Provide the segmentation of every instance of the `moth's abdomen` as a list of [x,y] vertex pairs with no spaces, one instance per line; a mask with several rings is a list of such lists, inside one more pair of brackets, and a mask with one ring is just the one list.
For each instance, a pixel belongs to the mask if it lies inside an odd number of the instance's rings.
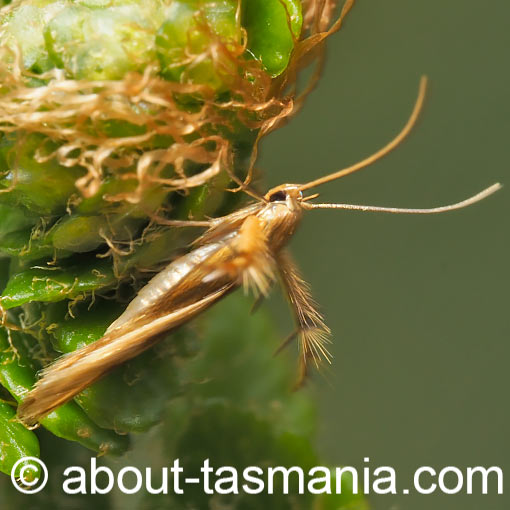
[[190,272],[205,262],[224,245],[226,240],[219,240],[221,241],[206,244],[195,249],[185,255],[180,257],[171,263],[154,277],[139,291],[137,295],[130,303],[122,315],[109,326],[107,332],[111,332],[114,329],[137,317],[141,316],[145,311],[153,307],[161,298],[171,299],[172,289],[179,285]]

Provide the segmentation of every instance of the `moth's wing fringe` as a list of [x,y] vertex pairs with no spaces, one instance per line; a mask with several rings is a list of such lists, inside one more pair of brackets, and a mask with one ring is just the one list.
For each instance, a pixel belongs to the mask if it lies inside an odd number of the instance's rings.
[[208,295],[201,300],[168,313],[146,323],[128,323],[117,329],[110,332],[98,340],[71,353],[65,355],[44,369],[41,377],[19,406],[17,413],[19,420],[28,425],[32,425],[61,405],[70,400],[84,389],[99,379],[114,367],[136,356],[153,345],[158,334],[178,326],[195,316],[227,293],[230,287],[225,287]]
[[330,343],[330,330],[325,323],[311,294],[309,285],[301,276],[295,264],[286,251],[281,251],[278,256],[278,267],[281,278],[287,292],[288,298],[292,306],[298,325],[298,334],[300,341],[302,370],[303,378],[306,373],[306,364],[311,358],[318,368],[323,360],[330,362],[331,356],[326,344]]

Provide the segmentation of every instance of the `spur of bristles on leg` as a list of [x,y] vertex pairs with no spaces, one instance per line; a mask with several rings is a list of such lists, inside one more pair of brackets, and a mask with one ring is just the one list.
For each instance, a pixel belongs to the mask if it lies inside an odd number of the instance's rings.
[[311,294],[309,285],[301,276],[295,264],[287,252],[283,250],[278,254],[277,261],[278,271],[289,301],[292,307],[298,327],[297,334],[300,345],[300,372],[296,387],[302,386],[307,374],[307,365],[309,360],[312,360],[318,369],[322,361],[331,362],[331,355],[327,348],[327,344],[330,343],[330,330],[325,323]]

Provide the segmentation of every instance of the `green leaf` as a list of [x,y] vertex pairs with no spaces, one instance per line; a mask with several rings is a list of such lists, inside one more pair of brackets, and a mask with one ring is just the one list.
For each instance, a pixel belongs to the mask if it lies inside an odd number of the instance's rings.
[[[39,457],[39,443],[37,437],[33,432],[26,429],[23,425],[16,421],[16,413],[14,408],[10,405],[0,400],[0,471],[9,475],[15,463],[19,460],[25,457]],[[32,475],[34,479],[39,476],[41,472],[37,471]],[[24,465],[20,464],[17,469],[17,474],[19,477],[19,471]],[[29,482],[31,477],[25,475],[25,479]]]
[[294,46],[295,39],[299,38],[302,24],[301,0],[247,0],[242,3],[243,10],[242,17],[242,24],[246,28],[248,36],[248,50],[256,59],[261,60],[265,69],[274,77],[282,73],[287,66]]
[[57,249],[81,253],[94,250],[106,242],[105,239],[117,242],[126,241],[130,241],[135,238],[143,223],[144,219],[132,217],[128,214],[113,214],[108,216],[101,215],[87,216],[72,215],[64,218],[52,229],[50,237],[53,244]]
[[0,252],[11,257],[15,257],[21,262],[28,262],[34,260],[45,258],[62,257],[68,255],[68,252],[56,249],[44,234],[39,235],[34,233],[34,229],[28,229],[9,233],[0,238]]
[[14,274],[9,280],[1,298],[1,304],[6,310],[33,301],[48,302],[54,302],[66,299],[72,299],[90,292],[113,285],[117,282],[110,260],[92,260],[79,264],[68,263],[59,267],[31,268]]
[[116,434],[115,432],[101,428],[74,402],[68,402],[42,419],[40,423],[48,430],[58,437],[71,441],[77,442],[89,449],[101,454],[109,454],[117,456],[124,454],[129,447],[129,436]]

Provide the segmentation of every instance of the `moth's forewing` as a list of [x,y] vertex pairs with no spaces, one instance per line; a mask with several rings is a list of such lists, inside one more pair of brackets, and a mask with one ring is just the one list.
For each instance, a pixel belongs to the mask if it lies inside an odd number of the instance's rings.
[[139,321],[129,322],[107,334],[97,341],[92,343],[62,357],[43,371],[42,376],[18,408],[18,416],[20,420],[29,425],[36,423],[40,418],[71,399],[84,389],[99,379],[115,367],[145,351],[156,342],[160,333],[171,331],[191,319],[227,294],[234,287],[228,285],[192,303],[144,322]]

